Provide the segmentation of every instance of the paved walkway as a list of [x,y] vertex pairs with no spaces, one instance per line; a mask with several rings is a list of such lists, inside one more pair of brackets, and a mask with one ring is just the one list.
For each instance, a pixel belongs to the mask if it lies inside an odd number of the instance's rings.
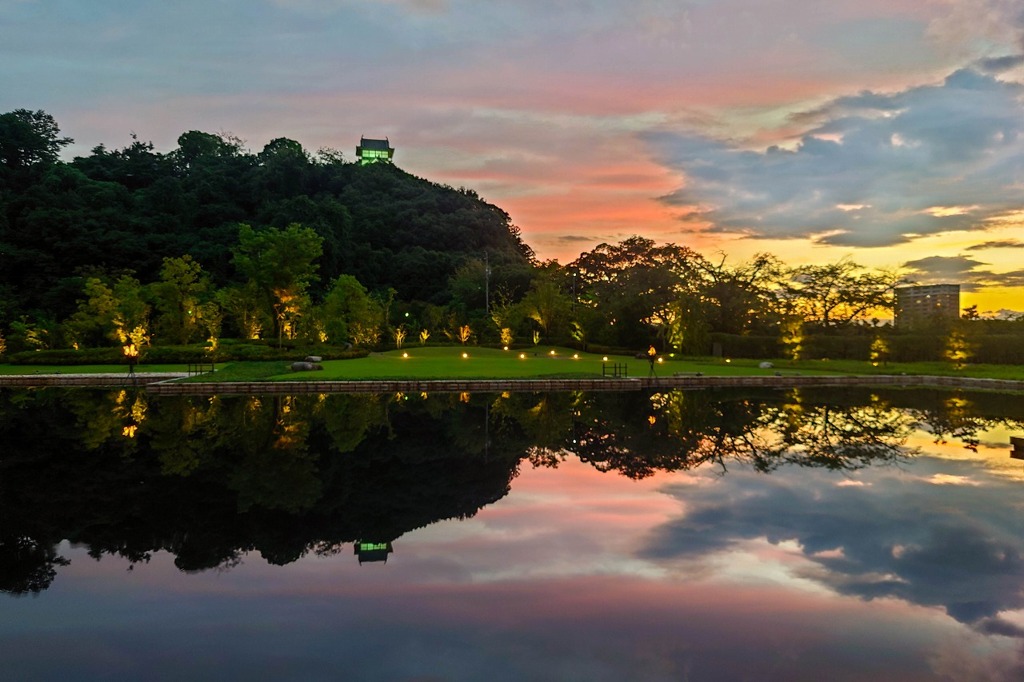
[[125,372],[113,373],[69,373],[44,373],[34,374],[0,375],[0,387],[14,387],[73,386],[117,387],[128,385],[147,385],[157,382],[182,378],[189,376],[185,373],[171,372],[137,372],[133,375],[129,375]]

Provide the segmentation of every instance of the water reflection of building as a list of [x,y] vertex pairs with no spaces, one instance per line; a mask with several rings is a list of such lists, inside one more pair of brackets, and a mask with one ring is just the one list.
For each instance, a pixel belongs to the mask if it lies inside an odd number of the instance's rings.
[[386,563],[389,554],[393,553],[393,547],[391,542],[361,542],[355,543],[354,552],[357,556],[360,564],[366,563],[379,562]]
[[895,314],[894,325],[899,326],[912,326],[917,323],[939,320],[955,320],[959,318],[960,304],[960,284],[938,284],[936,285],[897,287],[895,291]]

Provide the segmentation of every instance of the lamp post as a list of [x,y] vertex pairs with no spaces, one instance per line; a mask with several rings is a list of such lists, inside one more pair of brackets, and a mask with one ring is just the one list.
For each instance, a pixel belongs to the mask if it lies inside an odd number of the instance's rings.
[[491,272],[489,265],[489,254],[485,250],[485,311],[489,316],[489,279]]
[[138,362],[139,352],[138,348],[133,342],[123,346],[123,353],[128,362],[129,367],[128,372],[128,378],[132,379],[134,383],[136,378],[135,373],[135,364]]

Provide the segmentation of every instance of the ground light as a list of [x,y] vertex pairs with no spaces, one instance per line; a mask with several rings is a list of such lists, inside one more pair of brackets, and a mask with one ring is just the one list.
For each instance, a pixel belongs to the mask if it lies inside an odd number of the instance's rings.
[[526,359],[526,354],[524,353],[520,353],[519,358],[522,359]]
[[402,357],[404,358],[408,358],[409,356],[407,352],[403,352]]
[[462,354],[462,358],[465,359],[467,359],[469,356],[467,352],[463,352]]

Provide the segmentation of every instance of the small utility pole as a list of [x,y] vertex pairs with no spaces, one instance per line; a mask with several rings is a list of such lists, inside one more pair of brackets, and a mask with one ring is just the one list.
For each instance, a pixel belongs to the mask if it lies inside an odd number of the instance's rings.
[[489,254],[485,250],[485,311],[489,316],[489,278],[491,273],[489,265]]

